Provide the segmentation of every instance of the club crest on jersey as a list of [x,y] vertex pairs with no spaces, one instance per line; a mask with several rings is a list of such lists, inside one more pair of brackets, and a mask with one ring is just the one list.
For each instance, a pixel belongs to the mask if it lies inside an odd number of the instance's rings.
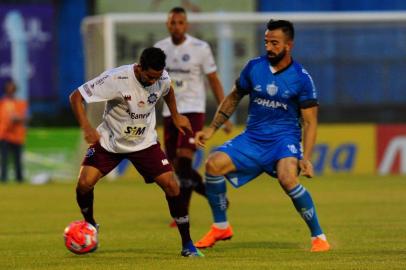
[[148,97],[148,103],[151,104],[155,103],[156,102],[158,98],[157,94],[153,93],[151,93]]
[[189,61],[190,59],[190,55],[189,54],[185,54],[182,56],[182,60],[185,62]]
[[88,148],[86,153],[86,157],[90,157],[94,155],[95,151],[95,148],[91,147],[93,148]]
[[145,102],[144,101],[140,101],[136,104],[139,105],[137,106],[141,108],[145,106]]
[[267,84],[267,92],[270,96],[274,96],[278,91],[278,87],[275,84],[275,82],[272,82],[272,84]]

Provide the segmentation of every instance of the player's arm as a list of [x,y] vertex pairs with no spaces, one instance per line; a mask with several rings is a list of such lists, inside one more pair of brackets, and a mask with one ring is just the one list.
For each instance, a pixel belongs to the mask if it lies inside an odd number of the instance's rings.
[[217,103],[219,104],[223,101],[224,97],[224,93],[222,85],[218,77],[217,72],[213,72],[206,75],[211,88],[215,98],[216,98]]
[[184,134],[187,132],[193,132],[189,121],[188,118],[178,113],[176,103],[175,95],[172,86],[170,86],[168,93],[164,96],[164,100],[168,107],[174,124],[181,133]]
[[311,159],[313,150],[316,140],[317,135],[318,117],[317,118],[318,112],[318,106],[314,106],[307,108],[302,108],[301,111],[303,122],[303,158],[299,163],[301,170],[302,175],[311,178],[314,174],[313,168],[311,163]]
[[206,141],[211,138],[216,131],[228,120],[235,111],[239,103],[245,94],[237,89],[235,85],[230,94],[221,102],[219,106],[209,127],[204,129],[204,130],[196,133],[195,139],[198,146],[204,147]]
[[[224,91],[221,83],[216,72],[212,72],[212,73],[207,74],[207,78],[213,93],[214,97],[215,97],[218,104],[219,104],[223,101],[224,97]],[[228,120],[224,122],[224,130],[226,133],[230,133],[232,129],[232,123]]]
[[69,97],[70,101],[71,107],[78,122],[84,133],[84,137],[87,143],[92,144],[96,143],[100,138],[100,136],[96,129],[92,127],[86,115],[86,113],[85,108],[83,103],[84,99],[78,89],[74,90]]

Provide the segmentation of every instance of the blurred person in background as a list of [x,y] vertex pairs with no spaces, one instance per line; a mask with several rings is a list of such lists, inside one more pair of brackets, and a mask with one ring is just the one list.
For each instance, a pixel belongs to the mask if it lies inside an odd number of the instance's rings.
[[18,183],[23,183],[23,169],[22,154],[26,136],[26,126],[28,106],[26,100],[21,100],[15,97],[17,87],[13,80],[9,79],[4,83],[4,94],[0,101],[0,137],[1,159],[1,180],[4,184],[8,179],[8,160],[11,154],[13,157],[13,161],[15,173],[15,177]]
[[291,22],[283,20],[269,20],[264,37],[265,55],[250,60],[243,69],[231,92],[220,105],[209,127],[196,134],[196,141],[199,146],[204,146],[206,141],[212,137],[215,132],[235,111],[239,103],[244,96],[249,95],[249,109],[247,123],[244,132],[221,146],[211,154],[206,162],[206,189],[213,216],[214,222],[207,234],[194,245],[199,248],[205,248],[213,246],[217,241],[230,239],[233,235],[233,231],[227,219],[226,212],[226,179],[236,188],[241,187],[261,174],[265,173],[272,177],[277,178],[281,187],[290,198],[295,208],[301,216],[309,229],[312,245],[310,251],[315,252],[329,251],[330,247],[319,223],[314,203],[310,194],[299,182],[298,174],[311,178],[314,174],[311,159],[313,148],[316,140],[318,121],[318,99],[316,89],[309,73],[297,62],[292,59],[291,52],[293,48],[294,34],[294,28]]
[[[180,183],[182,197],[189,206],[191,197],[193,190],[206,198],[205,186],[201,175],[192,167],[194,155],[196,151],[194,136],[196,132],[202,130],[205,118],[206,102],[206,95],[205,78],[207,78],[217,103],[220,103],[224,98],[224,93],[223,88],[216,71],[217,69],[209,44],[186,33],[189,26],[185,9],[181,7],[174,7],[169,12],[166,25],[170,36],[162,40],[157,42],[154,46],[162,49],[166,55],[166,69],[171,77],[177,103],[177,108],[180,113],[188,118],[192,125],[193,133],[181,134],[173,123],[168,107],[164,105],[163,111],[164,121],[164,143],[167,156],[174,167]],[[224,129],[226,133],[231,132],[232,126],[230,121],[224,122]],[[177,224],[173,222],[169,225],[173,228]]]
[[[166,56],[161,49],[151,47],[143,50],[139,63],[126,65],[108,70],[76,89],[70,96],[71,107],[83,131],[86,142],[90,144],[81,166],[76,191],[76,199],[85,220],[98,228],[93,213],[94,187],[98,181],[111,171],[124,159],[128,159],[143,177],[146,183],[155,183],[164,191],[172,218],[176,221],[178,230],[182,241],[181,255],[185,257],[198,257],[203,255],[193,244],[190,235],[188,210],[187,206],[181,198],[178,185],[175,179],[172,167],[157,141],[155,107],[159,99],[163,98],[170,110],[174,125],[182,133],[191,132],[191,127],[188,119],[178,113],[173,89],[170,84],[171,80],[168,74],[164,69]],[[105,110],[102,123],[96,129],[92,127],[86,115],[84,101],[88,103],[106,101]]]

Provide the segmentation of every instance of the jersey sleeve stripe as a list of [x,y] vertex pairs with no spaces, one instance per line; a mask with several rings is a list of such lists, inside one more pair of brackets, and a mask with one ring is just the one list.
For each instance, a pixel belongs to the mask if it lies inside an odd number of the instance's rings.
[[318,106],[319,104],[317,99],[310,99],[308,100],[302,101],[300,104],[300,108],[304,109],[312,107]]
[[249,94],[250,90],[248,89],[246,89],[242,88],[241,84],[240,83],[240,78],[237,78],[235,82],[235,84],[237,91],[245,95],[248,94]]

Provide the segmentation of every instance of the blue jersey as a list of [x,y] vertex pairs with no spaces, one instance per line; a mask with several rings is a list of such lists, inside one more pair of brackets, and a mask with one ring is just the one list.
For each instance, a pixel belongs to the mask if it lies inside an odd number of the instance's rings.
[[317,95],[315,87],[311,77],[305,69],[298,63],[294,61],[286,68],[275,73],[272,73],[270,64],[266,55],[251,60],[244,68],[236,82],[236,86],[239,91],[249,94],[249,107],[247,123],[245,133],[252,139],[256,141],[272,141],[280,138],[284,136],[295,136],[300,142],[301,138],[300,109],[317,105]]

